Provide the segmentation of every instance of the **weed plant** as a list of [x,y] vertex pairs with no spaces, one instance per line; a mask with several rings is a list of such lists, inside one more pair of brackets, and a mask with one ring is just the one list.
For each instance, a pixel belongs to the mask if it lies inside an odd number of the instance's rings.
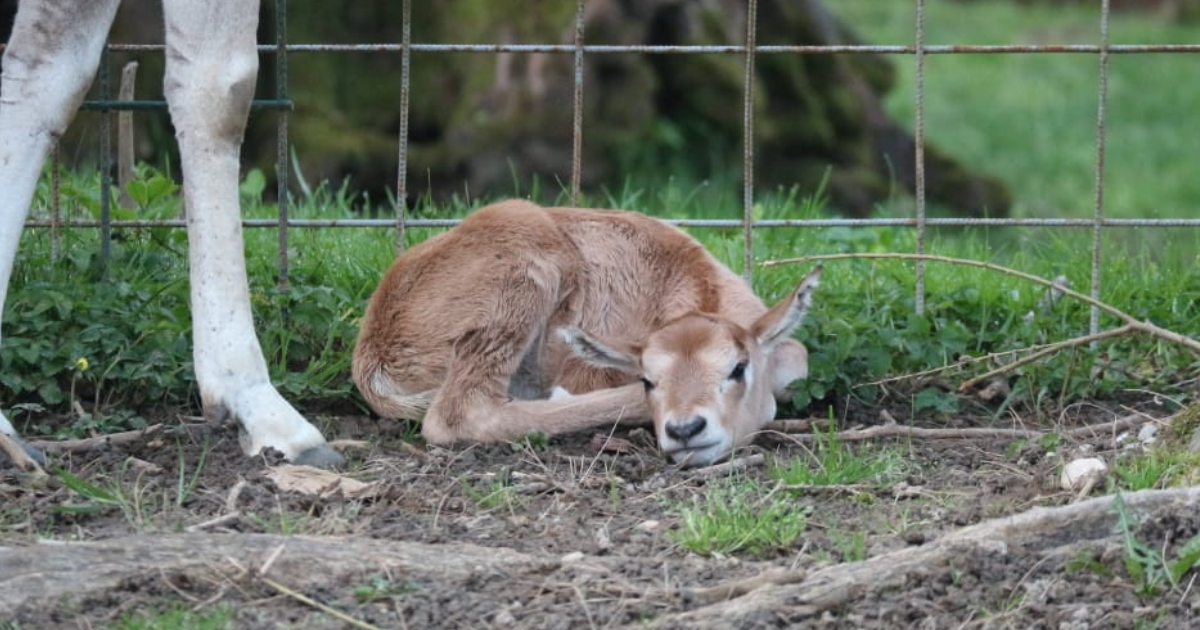
[[1154,545],[1139,538],[1134,531],[1138,522],[1119,494],[1114,498],[1113,507],[1118,515],[1117,527],[1125,546],[1124,567],[1138,594],[1143,597],[1154,597],[1169,589],[1178,589],[1184,584],[1184,578],[1200,561],[1200,533],[1177,546],[1164,544]]

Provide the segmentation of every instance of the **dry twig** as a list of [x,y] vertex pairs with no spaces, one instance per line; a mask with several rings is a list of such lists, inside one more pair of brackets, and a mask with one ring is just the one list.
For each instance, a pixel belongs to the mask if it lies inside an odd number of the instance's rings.
[[807,433],[817,429],[826,430],[831,422],[827,419],[817,418],[796,419],[783,419],[771,421],[765,426],[763,430],[788,434],[793,433]]
[[806,575],[804,571],[787,569],[776,567],[770,568],[755,576],[733,580],[709,587],[683,589],[680,593],[686,603],[703,606],[740,597],[763,586],[793,584],[803,581]]
[[185,532],[192,533],[207,529],[221,526],[240,519],[241,513],[235,511],[195,524],[186,527]]
[[[1045,431],[1021,429],[987,428],[966,428],[944,429],[926,428],[890,423],[862,429],[852,429],[837,433],[834,437],[841,441],[861,441],[893,437],[935,440],[942,439],[1022,439],[1035,440],[1051,434],[1059,435],[1069,439],[1083,439],[1106,433],[1116,433],[1156,419],[1143,414],[1135,414],[1101,424],[1084,426],[1067,431]],[[816,436],[812,434],[800,434],[792,437],[800,441],[815,440]]]
[[765,456],[762,454],[753,454],[710,466],[694,469],[691,474],[692,478],[705,477],[711,477],[723,475],[736,471],[765,464]]
[[372,624],[359,620],[331,607],[321,603],[305,595],[287,587],[264,576],[259,577],[262,582],[276,591],[343,621],[355,627],[365,630],[382,630],[381,628]]
[[154,424],[141,429],[80,439],[52,441],[48,440],[30,441],[32,446],[48,454],[75,453],[87,452],[104,449],[110,446],[135,442],[162,429],[163,424]]
[[1091,335],[1082,336],[1050,344],[1038,351],[963,382],[959,387],[959,392],[967,392],[978,384],[996,376],[1012,371],[1019,367],[1053,354],[1063,349],[1126,334],[1134,330],[1134,326],[1126,325]]
[[231,488],[226,498],[225,504],[226,512],[233,513],[238,512],[237,508],[237,504],[240,498],[241,493],[247,485],[246,480],[239,476],[238,480]]

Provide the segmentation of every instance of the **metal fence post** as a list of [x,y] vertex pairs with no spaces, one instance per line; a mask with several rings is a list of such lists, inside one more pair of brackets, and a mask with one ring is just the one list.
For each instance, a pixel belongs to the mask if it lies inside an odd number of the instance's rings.
[[747,283],[752,283],[753,273],[754,175],[754,90],[757,23],[757,0],[749,0],[747,6],[746,23],[744,96],[743,145],[743,215],[742,219],[743,237],[743,276]]
[[[920,255],[925,254],[926,224],[926,189],[924,111],[924,67],[925,59],[924,0],[916,0],[915,53],[915,117],[914,128],[915,156],[914,169],[915,183],[916,253]],[[925,308],[925,261],[916,259],[914,267],[915,279],[914,310],[917,315],[923,315]]]
[[[289,284],[289,218],[290,214],[289,201],[289,108],[283,107],[277,112],[276,165],[278,218],[278,243],[277,288],[282,291],[288,290]],[[276,67],[275,98],[279,101],[286,101],[288,97],[287,5],[287,0],[276,0]]]
[[[111,128],[112,108],[106,107],[101,112],[100,153],[100,168],[101,172],[100,195],[101,227],[100,264],[102,278],[108,280],[111,257],[111,236],[112,228],[111,205]],[[111,89],[109,73],[109,54],[106,49],[101,55],[99,78],[101,97],[104,101],[111,101]]]
[[[1109,20],[1110,0],[1102,0],[1101,5],[1099,68],[1096,144],[1097,148],[1094,206],[1090,293],[1092,298],[1099,300],[1101,285],[1101,251],[1104,214],[1103,210],[1105,153],[1106,143],[1106,109],[1108,85],[1109,45]],[[1100,310],[1095,306],[1091,306],[1088,331],[1093,335],[1099,333],[1099,322]],[[1098,342],[1093,341],[1090,347],[1095,348]]]
[[409,123],[410,74],[411,52],[411,0],[403,0],[402,15],[400,120],[398,134],[398,171],[397,178],[395,219],[396,235],[395,248],[397,253],[404,251],[405,247],[407,180],[407,167]]

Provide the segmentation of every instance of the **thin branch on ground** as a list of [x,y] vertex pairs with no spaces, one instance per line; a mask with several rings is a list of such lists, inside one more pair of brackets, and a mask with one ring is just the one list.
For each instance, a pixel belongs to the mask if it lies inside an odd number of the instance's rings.
[[722,463],[695,469],[691,472],[691,478],[710,477],[724,475],[736,471],[752,467],[763,465],[765,462],[765,456],[761,453],[733,459]]
[[812,417],[814,418],[796,419],[782,419],[769,422],[763,429],[765,431],[772,431],[786,434],[795,433],[807,433],[817,429],[827,429],[831,423],[829,419]]
[[994,369],[984,374],[971,378],[959,385],[959,392],[967,392],[980,383],[1055,353],[1061,350],[1129,333],[1136,329],[1131,325],[1126,325],[1091,335],[1082,336],[1046,345],[1044,349]]
[[816,255],[768,261],[762,263],[763,267],[833,260],[866,259],[884,259],[919,260],[959,265],[986,269],[1019,278],[1049,287],[1063,294],[1084,302],[1120,319],[1134,330],[1146,333],[1158,338],[1182,345],[1200,355],[1200,341],[1135,317],[1109,304],[1073,290],[1051,280],[989,262],[934,255],[898,253],[852,253],[846,254]]
[[378,626],[359,620],[331,607],[321,603],[305,595],[287,587],[262,575],[259,579],[265,584],[280,593],[323,612],[358,628],[365,630],[384,630]]
[[227,513],[238,513],[237,505],[241,494],[247,485],[246,480],[239,476],[238,480],[231,488],[225,500],[225,508]]
[[[949,439],[971,440],[988,439],[1019,439],[1036,440],[1051,434],[1070,439],[1082,439],[1105,433],[1116,433],[1144,423],[1156,420],[1143,414],[1135,414],[1105,423],[1080,427],[1066,431],[1045,431],[1026,429],[984,428],[927,428],[891,423],[860,429],[852,429],[833,434],[833,438],[840,441],[862,441],[895,437],[932,440]],[[790,437],[802,442],[816,440],[816,434],[795,434]]]
[[[855,388],[884,385],[892,383],[937,375],[955,369],[965,369],[968,365],[983,362],[992,362],[1007,357],[1015,355],[1039,352],[1066,342],[1051,342],[1053,343],[1037,344],[1025,347],[993,352],[977,356],[960,356],[956,362],[921,371],[889,377],[855,385]],[[1103,335],[1107,333],[1099,333]]]
[[241,513],[235,511],[195,524],[186,527],[185,531],[191,533],[202,531],[206,529],[217,527],[236,521],[241,518]]
[[752,577],[737,579],[710,587],[698,588],[688,588],[681,590],[680,594],[683,599],[690,604],[703,606],[740,597],[764,586],[794,584],[803,581],[807,574],[805,571],[780,568],[770,568]]
[[286,544],[280,544],[274,549],[258,570],[258,575],[265,575],[269,573],[270,569],[282,554],[286,548]]
[[186,592],[174,584],[166,573],[166,571],[160,568],[158,572],[161,582],[178,595],[194,605],[199,605],[202,601],[201,599]]
[[60,440],[45,440],[31,441],[30,445],[48,454],[79,453],[105,449],[111,446],[136,442],[162,429],[163,424],[154,424],[141,429],[80,439]]

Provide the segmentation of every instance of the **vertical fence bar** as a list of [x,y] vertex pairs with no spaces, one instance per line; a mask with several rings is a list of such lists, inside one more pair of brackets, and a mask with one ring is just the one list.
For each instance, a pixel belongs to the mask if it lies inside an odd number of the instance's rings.
[[400,117],[398,135],[398,166],[396,196],[396,238],[395,247],[397,254],[405,250],[407,179],[407,169],[409,126],[409,117],[411,42],[411,0],[402,0],[402,30]]
[[[289,207],[289,109],[285,107],[277,111],[277,142],[276,161],[278,220],[278,241],[277,288],[282,291],[288,289],[289,279],[289,235],[288,231]],[[276,0],[276,65],[275,98],[280,101],[285,101],[288,97],[287,19],[287,0]]]
[[753,245],[754,163],[754,99],[755,53],[757,29],[757,0],[749,0],[747,5],[744,92],[743,153],[744,184],[743,193],[743,237],[744,241],[743,262],[743,276],[748,284],[753,280]]
[[583,74],[585,14],[585,0],[577,0],[577,9],[575,18],[574,47],[574,91],[573,124],[572,167],[570,202],[572,206],[577,205],[581,183],[583,127],[582,123],[583,101]]
[[[926,226],[926,183],[925,160],[924,103],[924,67],[925,61],[924,0],[916,0],[915,53],[915,91],[916,95],[914,132],[915,148],[915,184],[917,233],[916,238],[916,253],[922,256],[925,252]],[[915,263],[915,284],[914,309],[917,315],[923,315],[925,304],[925,262],[918,259]]]
[[51,152],[51,225],[50,229],[51,261],[59,260],[61,249],[60,234],[61,214],[60,186],[61,182],[60,161],[60,143],[56,140]]
[[[102,277],[107,280],[109,273],[109,266],[111,259],[111,235],[112,231],[111,202],[111,127],[112,109],[105,106],[101,114],[100,149],[100,166],[101,172],[100,193],[101,227],[100,263]],[[109,54],[106,46],[102,53],[99,71],[99,80],[102,101],[108,102],[112,100],[109,67]]]
[[[1099,66],[1099,76],[1096,141],[1097,151],[1095,182],[1093,240],[1090,292],[1092,298],[1099,300],[1101,285],[1101,256],[1104,189],[1104,178],[1106,135],[1106,109],[1108,85],[1109,45],[1109,22],[1110,0],[1102,0],[1101,7]],[[1089,329],[1093,335],[1098,333],[1100,312],[1097,307],[1091,306]],[[1091,346],[1095,347],[1096,341]]]

